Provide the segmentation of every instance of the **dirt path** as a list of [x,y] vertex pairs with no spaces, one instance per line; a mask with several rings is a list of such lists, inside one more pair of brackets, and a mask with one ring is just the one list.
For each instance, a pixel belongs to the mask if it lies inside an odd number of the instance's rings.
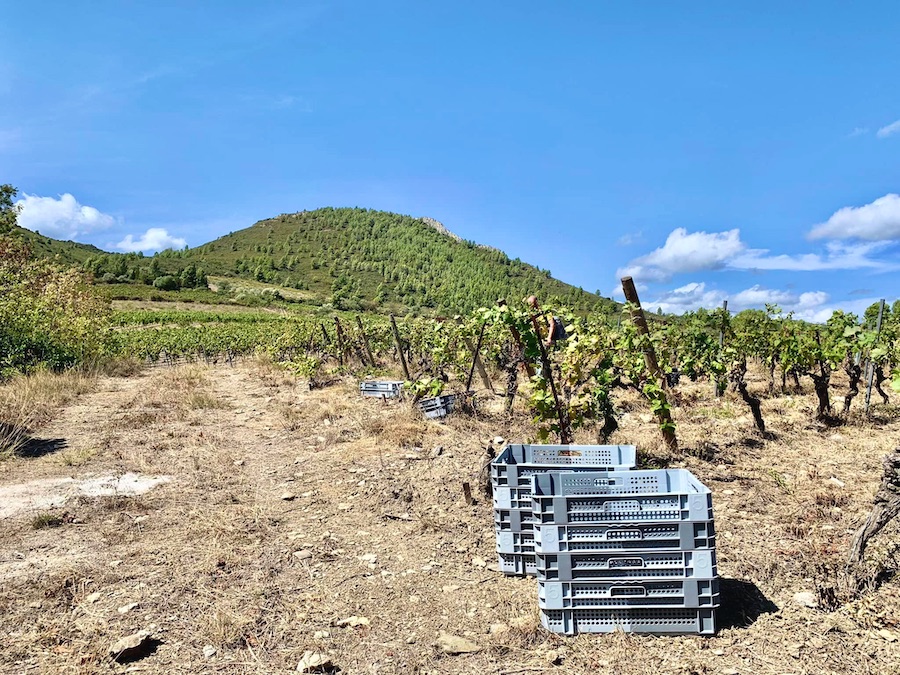
[[[145,673],[292,673],[305,652],[324,654],[346,673],[780,673],[890,673],[900,669],[900,600],[894,580],[860,601],[831,614],[794,603],[795,591],[814,591],[823,578],[817,566],[842,547],[874,491],[879,456],[900,440],[898,425],[875,430],[824,434],[801,423],[812,401],[788,398],[765,410],[780,439],[764,444],[747,435],[750,424],[726,400],[675,411],[685,447],[706,448],[710,458],[677,457],[713,488],[723,589],[722,629],[716,638],[615,635],[564,639],[539,627],[534,579],[506,578],[491,569],[495,561],[492,504],[480,494],[474,507],[463,502],[461,482],[477,486],[488,437],[527,438],[527,419],[494,413],[487,401],[479,418],[458,417],[441,424],[421,419],[406,406],[361,399],[353,382],[310,393],[274,367],[247,363],[235,368],[155,368],[133,378],[101,380],[97,390],[63,410],[41,436],[62,441],[43,455],[0,463],[0,494],[28,482],[130,475],[172,477],[142,494],[74,495],[45,513],[65,517],[58,528],[33,528],[44,507],[0,518],[0,673],[121,673],[128,669],[109,660],[107,649],[117,638],[145,629],[158,641],[155,652],[129,667]],[[636,412],[624,417],[617,441],[637,440],[657,462],[656,437]],[[479,652],[451,656],[434,645],[442,630],[476,643]]]

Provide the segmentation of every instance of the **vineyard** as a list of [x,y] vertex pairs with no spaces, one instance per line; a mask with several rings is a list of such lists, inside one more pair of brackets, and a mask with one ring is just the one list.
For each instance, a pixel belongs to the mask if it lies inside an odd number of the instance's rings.
[[[836,314],[824,325],[811,325],[779,311],[697,311],[681,317],[646,316],[632,303],[618,315],[598,315],[515,302],[440,319],[341,312],[299,314],[266,310],[143,308],[93,312],[91,359],[140,366],[90,382],[63,381],[80,391],[43,416],[20,450],[0,461],[0,537],[10,552],[0,563],[0,671],[121,673],[109,650],[123,636],[147,635],[153,650],[134,665],[150,672],[287,673],[315,655],[350,673],[645,673],[649,662],[661,673],[892,673],[900,666],[896,523],[890,523],[848,567],[851,541],[871,512],[884,458],[900,441],[892,384],[897,374],[898,311]],[[634,443],[641,467],[687,467],[713,489],[722,602],[715,638],[616,635],[561,638],[541,629],[530,581],[504,576],[497,570],[491,496],[484,491],[486,463],[507,440]],[[475,407],[434,422],[408,403],[424,397],[475,389]],[[58,491],[124,479],[163,482],[145,494],[61,497]],[[406,381],[405,401],[360,397],[361,379]],[[549,316],[560,317],[566,335],[550,341]],[[4,396],[32,378],[14,377],[0,391]],[[453,653],[452,639],[465,639],[473,653]],[[864,415],[869,374],[873,385],[868,415]]]
[[[530,378],[529,405],[535,416],[538,437],[544,440],[582,428],[595,429],[600,442],[617,428],[616,392],[630,389],[643,395],[665,431],[675,431],[668,414],[667,392],[677,392],[680,379],[704,382],[720,397],[730,389],[745,402],[759,432],[767,432],[758,397],[749,391],[746,380],[748,368],[757,364],[768,376],[768,397],[814,390],[818,400],[815,422],[835,426],[849,415],[860,392],[865,400],[855,406],[870,408],[867,384],[871,379],[876,404],[889,404],[891,385],[900,386],[900,315],[886,306],[877,327],[869,320],[838,311],[822,326],[800,321],[772,306],[731,315],[725,310],[700,310],[652,324],[646,334],[637,328],[644,320],[635,306],[627,305],[621,317],[589,316],[549,306],[544,314],[560,316],[569,338],[543,349],[534,313],[505,304],[446,319],[384,317],[377,315],[318,316],[265,313],[134,310],[114,312],[107,347],[109,355],[172,364],[186,361],[233,362],[236,358],[263,353],[312,381],[344,374],[372,375],[398,369],[402,356],[409,369],[404,375],[416,391],[437,393],[471,380],[475,343],[493,378],[504,379],[510,404],[518,392],[518,370],[526,372]],[[833,373],[841,373],[842,390],[834,391]],[[647,365],[646,352],[654,352],[659,366]],[[551,368],[541,368],[543,358]]]

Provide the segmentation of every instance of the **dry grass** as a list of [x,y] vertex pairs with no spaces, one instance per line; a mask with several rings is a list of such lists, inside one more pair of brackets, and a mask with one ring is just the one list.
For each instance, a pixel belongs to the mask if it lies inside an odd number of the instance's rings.
[[259,352],[250,359],[248,365],[253,375],[257,378],[266,386],[272,388],[280,388],[289,389],[297,386],[297,379],[287,370],[280,364],[273,360],[270,354],[263,352]]
[[[293,671],[305,649],[329,654],[345,673],[441,674],[575,672],[645,673],[895,673],[900,665],[900,648],[878,632],[898,636],[897,526],[891,526],[870,548],[863,594],[840,574],[850,535],[866,514],[879,477],[879,457],[900,441],[900,424],[852,422],[839,430],[817,427],[811,395],[763,401],[773,438],[759,438],[742,403],[732,396],[713,400],[705,383],[689,384],[675,413],[683,452],[667,453],[641,399],[626,394],[628,411],[611,443],[637,443],[644,465],[687,466],[713,490],[723,591],[722,629],[715,638],[616,635],[563,638],[539,627],[534,579],[507,578],[480,565],[494,557],[492,502],[476,489],[488,438],[528,439],[533,430],[519,400],[512,417],[502,413],[502,400],[483,396],[477,416],[452,416],[442,424],[424,420],[405,403],[361,399],[352,382],[306,393],[293,383],[281,384],[267,366],[251,363],[239,367],[159,369],[139,377],[130,388],[103,398],[103,415],[53,423],[52,434],[71,438],[74,447],[93,449],[77,460],[80,471],[132,470],[173,475],[175,481],[138,498],[86,499],[67,505],[85,525],[34,530],[29,516],[0,522],[0,542],[24,557],[0,556],[0,672],[112,672],[105,653],[112,639],[144,627],[163,640],[158,652],[136,665],[147,673],[273,673]],[[62,473],[60,456],[10,462],[4,481],[25,481],[37,470]],[[478,654],[449,656],[433,646],[440,630],[463,636],[483,647]],[[793,593],[805,590],[834,603],[835,611],[812,610],[793,603]],[[192,407],[184,402],[195,392],[228,406]],[[462,498],[461,482],[471,482],[478,503],[470,506]],[[367,617],[369,625],[354,628],[335,625],[350,616]],[[139,427],[128,420],[134,414],[151,414],[153,425]],[[583,430],[576,440],[593,443],[593,431]],[[204,644],[218,649],[209,660],[203,654]],[[139,604],[122,615],[118,607]]]
[[231,405],[209,388],[209,381],[204,367],[194,364],[187,364],[165,369],[158,370],[151,374],[150,380],[129,403],[127,412],[122,419],[122,423],[134,427],[143,427],[173,419],[185,420],[208,411],[226,409]]
[[0,459],[11,456],[21,449],[28,440],[30,435],[49,421],[56,410],[94,389],[97,381],[97,373],[75,370],[58,373],[42,371],[26,376],[19,376],[0,386]]
[[71,467],[78,467],[86,464],[100,452],[99,448],[86,447],[82,448],[64,450],[55,455],[61,465]]

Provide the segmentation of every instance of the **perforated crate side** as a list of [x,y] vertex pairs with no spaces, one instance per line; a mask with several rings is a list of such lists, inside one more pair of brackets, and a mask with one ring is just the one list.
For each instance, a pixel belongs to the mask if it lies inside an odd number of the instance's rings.
[[465,403],[474,401],[474,391],[469,391],[456,394],[448,394],[419,401],[417,405],[426,417],[434,419],[444,417],[455,410],[457,406]]
[[622,496],[572,497],[544,497],[532,496],[535,523],[564,525],[589,523],[678,522],[712,521],[713,516],[711,495],[676,495],[649,496],[644,495]]
[[514,532],[533,531],[534,517],[532,511],[509,509],[500,509],[494,508],[495,527],[498,531],[503,530]]
[[607,633],[619,630],[632,633],[665,634],[688,634],[715,635],[715,610],[710,608],[695,609],[641,608],[629,609],[620,608],[616,609],[598,609],[540,610],[542,625],[553,633],[572,635],[579,633]]
[[493,486],[530,487],[530,476],[552,470],[567,470],[571,471],[592,470],[627,470],[633,468],[636,462],[636,446],[543,445],[527,444],[512,444],[505,447],[500,454],[491,464],[491,475]]
[[493,490],[493,502],[495,508],[514,509],[532,511],[531,487],[518,487],[496,486]]
[[404,382],[400,381],[364,381],[360,383],[360,393],[364,396],[393,398],[400,396]]
[[512,532],[510,531],[496,531],[496,549],[498,553],[521,554],[526,554],[534,557],[535,549],[534,535],[533,531]]
[[719,579],[649,580],[616,582],[612,581],[595,581],[559,582],[543,581],[538,579],[539,608],[544,609],[600,609],[620,607],[663,607],[692,609],[719,607]]
[[534,494],[541,496],[648,495],[673,494],[710,494],[710,490],[689,471],[685,469],[660,469],[658,470],[627,470],[576,472],[565,470],[548,472],[535,477],[531,486]]
[[712,579],[718,577],[715,550],[646,552],[634,551],[614,553],[536,553],[538,579],[546,581],[616,580],[623,579]]
[[534,526],[535,551],[545,553],[574,552],[595,552],[627,550],[675,550],[710,549],[715,548],[715,530],[713,521],[692,522],[640,523],[569,525],[542,524]]
[[512,554],[498,553],[498,567],[500,571],[506,575],[513,576],[532,576],[536,575],[536,563],[533,555],[521,554]]
[[452,404],[423,407],[420,401],[419,407],[422,413],[429,419],[440,419],[446,417],[453,409]]

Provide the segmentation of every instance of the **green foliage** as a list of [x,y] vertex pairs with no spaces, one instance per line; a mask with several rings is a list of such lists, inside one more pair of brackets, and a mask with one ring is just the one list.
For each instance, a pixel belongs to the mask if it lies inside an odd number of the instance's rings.
[[167,275],[158,277],[153,282],[153,286],[159,290],[172,291],[178,290],[180,287],[179,279],[173,276]]
[[24,241],[10,234],[0,235],[0,378],[43,366],[58,369],[99,359],[103,353],[108,332],[109,306],[94,295],[83,275],[74,269],[61,268],[46,259],[34,259]]
[[[180,289],[201,289],[207,286],[207,274],[241,278],[282,287],[304,289],[316,304],[328,303],[336,309],[356,311],[380,308],[397,313],[450,314],[493,303],[499,297],[508,297],[511,302],[533,293],[550,302],[563,303],[577,311],[614,312],[616,303],[554,279],[549,272],[507,257],[504,253],[441,233],[422,220],[402,215],[363,209],[327,208],[269,219],[193,249],[163,251],[149,258],[140,253],[112,254],[87,245],[56,241],[14,226],[13,230],[40,256],[57,258],[58,262],[79,265],[101,285],[144,284],[152,287],[158,277],[176,277]],[[3,223],[15,217],[9,213],[15,191],[6,185]],[[126,291],[111,291],[112,298]]]
[[17,210],[14,204],[13,200],[17,194],[17,189],[7,183],[0,186],[0,234],[4,234],[10,232],[16,224],[17,214]]
[[328,208],[271,218],[187,252],[169,252],[157,256],[165,270],[192,262],[214,275],[235,276],[283,286],[300,278],[307,289],[337,309],[355,310],[384,305],[393,311],[416,310],[426,313],[452,314],[491,304],[500,296],[516,301],[532,293],[562,302],[580,311],[616,306],[610,301],[553,279],[548,272],[509,258],[500,251],[461,241],[441,233],[414,217],[363,209]]
[[412,395],[414,402],[426,398],[433,398],[441,395],[444,389],[444,381],[438,377],[423,377],[413,382],[409,382],[405,384],[407,391]]
[[300,377],[308,379],[313,379],[318,373],[322,365],[322,359],[310,354],[299,354],[292,359],[288,364],[288,368]]

